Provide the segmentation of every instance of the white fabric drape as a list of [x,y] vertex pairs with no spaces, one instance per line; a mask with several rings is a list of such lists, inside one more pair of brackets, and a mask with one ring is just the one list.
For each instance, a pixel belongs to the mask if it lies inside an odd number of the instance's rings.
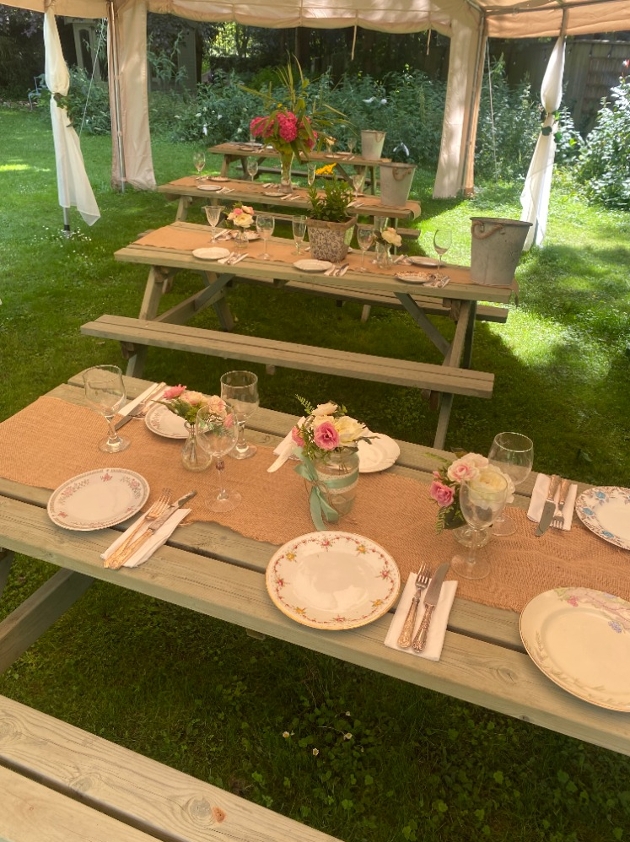
[[75,205],[87,224],[92,226],[101,216],[86,172],[78,135],[70,123],[67,110],[58,106],[53,94],[67,95],[70,81],[68,69],[64,59],[55,18],[53,11],[50,7],[46,12],[44,21],[45,73],[46,84],[51,94],[50,110],[55,150],[59,204],[64,210],[65,227],[68,228],[68,209]]
[[565,38],[561,36],[557,41],[553,50],[546,70],[541,89],[541,101],[547,116],[537,142],[520,199],[522,207],[521,221],[528,221],[532,224],[525,242],[524,248],[525,252],[534,244],[541,245],[544,239],[547,225],[549,202],[556,145],[554,134],[557,126],[554,114],[561,105],[565,51]]

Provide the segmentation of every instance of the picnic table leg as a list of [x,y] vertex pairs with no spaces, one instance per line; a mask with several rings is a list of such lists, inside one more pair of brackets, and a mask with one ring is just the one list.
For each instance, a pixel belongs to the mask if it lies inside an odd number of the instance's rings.
[[0,599],[1,597],[8,578],[14,559],[14,553],[1,547],[0,550]]
[[472,361],[472,356],[474,332],[476,318],[477,302],[473,300],[471,303],[469,319],[466,330],[463,356],[462,363],[462,367],[468,369],[471,367]]
[[175,221],[184,221],[187,219],[188,209],[192,203],[193,200],[192,197],[186,196],[181,196],[179,200],[178,207],[176,214]]

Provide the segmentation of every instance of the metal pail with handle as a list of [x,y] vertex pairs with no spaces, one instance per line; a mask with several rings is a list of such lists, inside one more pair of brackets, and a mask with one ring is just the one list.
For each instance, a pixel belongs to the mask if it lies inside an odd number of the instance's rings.
[[512,219],[477,217],[472,217],[471,267],[471,279],[477,283],[489,285],[511,285],[531,223]]
[[387,132],[372,130],[361,130],[361,153],[362,157],[371,160],[380,160],[385,138]]
[[398,206],[404,206],[407,201],[411,187],[416,166],[402,163],[380,163],[380,191],[381,203],[385,205]]

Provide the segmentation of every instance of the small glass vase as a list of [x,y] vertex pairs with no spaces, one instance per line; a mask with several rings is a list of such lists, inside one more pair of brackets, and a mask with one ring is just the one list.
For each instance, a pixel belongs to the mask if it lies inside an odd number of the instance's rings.
[[379,267],[387,268],[392,264],[391,251],[391,245],[383,242],[376,242],[376,262]]
[[349,513],[353,506],[359,478],[359,458],[357,449],[346,448],[340,451],[332,451],[323,459],[314,461],[317,477],[317,484],[329,505],[337,512],[340,517]]
[[281,174],[280,185],[282,189],[288,192],[292,191],[293,189],[291,178],[291,171],[294,154],[291,150],[291,152],[284,152],[280,153],[281,167]]
[[247,234],[247,230],[242,228],[237,228],[234,236],[233,243],[233,248],[239,252],[243,252],[247,250],[249,241]]
[[187,437],[182,449],[182,464],[185,469],[198,472],[207,469],[211,463],[212,459],[211,454],[206,453],[198,444],[195,425],[185,422]]

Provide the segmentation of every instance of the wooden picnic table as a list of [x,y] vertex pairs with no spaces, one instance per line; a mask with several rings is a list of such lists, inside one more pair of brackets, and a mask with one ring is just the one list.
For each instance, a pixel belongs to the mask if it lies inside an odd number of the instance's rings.
[[[128,363],[127,374],[141,375],[148,346],[153,345],[262,363],[268,366],[283,366],[420,388],[439,411],[434,447],[444,446],[454,394],[491,398],[494,375],[471,369],[472,344],[478,299],[499,303],[508,303],[512,287],[489,287],[471,283],[468,267],[447,267],[451,280],[446,288],[418,287],[396,278],[400,268],[383,269],[371,264],[365,274],[360,271],[361,256],[353,252],[347,256],[348,272],[339,278],[297,269],[294,243],[286,239],[274,238],[269,245],[271,260],[261,259],[265,247],[260,239],[249,243],[247,259],[229,267],[193,255],[199,246],[209,245],[208,227],[179,222],[150,233],[114,254],[117,260],[150,266],[147,283],[138,320],[108,314],[81,327],[86,334],[120,340]],[[390,296],[408,312],[441,354],[442,365],[384,358],[206,330],[184,326],[193,315],[212,304],[225,332],[234,328],[227,298],[230,286],[240,281],[278,286],[355,299],[371,295]],[[165,289],[170,289],[177,274],[185,269],[199,271],[205,286],[197,293],[160,314],[159,305]],[[447,338],[428,317],[428,313],[447,312],[456,324],[454,338]]]

